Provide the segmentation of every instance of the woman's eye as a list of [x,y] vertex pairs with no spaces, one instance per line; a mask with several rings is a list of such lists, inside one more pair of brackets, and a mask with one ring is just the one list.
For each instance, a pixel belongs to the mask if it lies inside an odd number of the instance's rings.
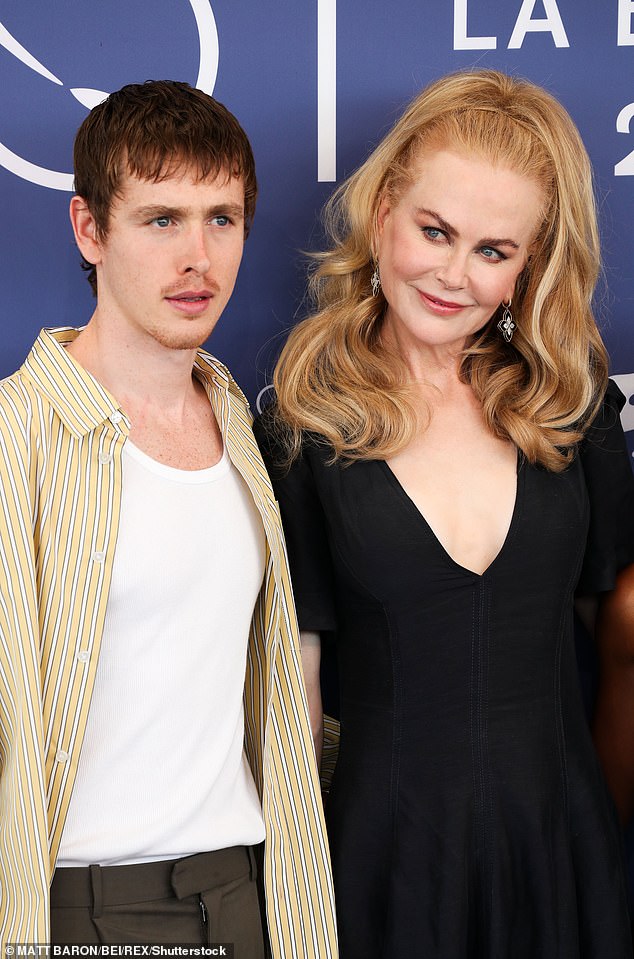
[[482,247],[481,252],[484,257],[493,261],[501,261],[507,258],[499,251],[493,248],[489,247]]
[[437,240],[442,239],[444,235],[443,231],[438,228],[432,227],[423,227],[422,231],[429,239],[433,240]]

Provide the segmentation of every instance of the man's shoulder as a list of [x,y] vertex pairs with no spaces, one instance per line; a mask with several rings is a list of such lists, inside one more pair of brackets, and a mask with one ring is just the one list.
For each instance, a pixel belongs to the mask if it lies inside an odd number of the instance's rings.
[[12,410],[17,411],[21,409],[27,410],[32,407],[34,400],[33,390],[30,387],[28,379],[24,374],[24,368],[21,367],[17,370],[0,380],[0,408],[7,410]]
[[34,433],[41,433],[38,423],[42,413],[41,404],[22,368],[0,380],[0,467],[3,473],[8,461],[13,482],[17,481],[15,470],[18,463],[27,462],[33,451],[31,439]]
[[48,408],[49,400],[46,388],[46,378],[60,377],[56,364],[56,352],[62,350],[57,344],[57,338],[66,332],[67,328],[58,329],[42,330],[19,368],[7,376],[0,380],[0,429],[6,432],[20,432],[27,422],[31,422]]
[[0,402],[12,401],[16,395],[20,394],[24,396],[25,400],[32,399],[36,392],[34,379],[29,373],[30,365],[41,363],[41,356],[43,349],[49,342],[54,344],[54,335],[68,328],[59,328],[61,329],[42,330],[36,339],[21,365],[12,373],[0,379]]

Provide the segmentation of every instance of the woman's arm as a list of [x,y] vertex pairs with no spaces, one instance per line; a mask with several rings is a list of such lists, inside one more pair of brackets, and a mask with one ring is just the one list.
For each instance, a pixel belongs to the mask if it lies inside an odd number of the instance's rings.
[[594,721],[594,733],[595,743],[608,785],[624,826],[634,814],[634,564],[624,568],[618,576],[615,589],[601,595],[597,613],[595,630],[600,662],[600,679]]
[[300,631],[302,662],[307,695],[310,721],[318,769],[320,764],[323,745],[323,714],[320,679],[321,642],[319,632]]

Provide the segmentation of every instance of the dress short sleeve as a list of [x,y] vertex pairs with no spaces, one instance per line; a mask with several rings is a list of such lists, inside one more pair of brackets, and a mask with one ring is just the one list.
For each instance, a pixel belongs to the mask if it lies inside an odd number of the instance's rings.
[[300,456],[289,466],[270,407],[255,420],[254,431],[279,504],[287,546],[292,583],[300,629],[323,632],[336,630],[336,621],[332,569],[324,512],[316,490],[310,454],[311,440],[306,438]]
[[614,382],[610,380],[603,403],[581,444],[580,452],[590,503],[590,523],[586,551],[577,593],[583,595],[591,594],[613,589],[618,571],[634,561],[634,477],[620,418],[620,412],[625,402],[625,398]]

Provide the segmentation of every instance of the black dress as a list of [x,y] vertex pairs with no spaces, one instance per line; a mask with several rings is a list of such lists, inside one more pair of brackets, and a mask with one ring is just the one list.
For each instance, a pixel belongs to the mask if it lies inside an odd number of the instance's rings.
[[617,413],[624,399],[612,384],[600,414],[579,455],[565,473],[555,474],[518,460],[516,506],[504,546],[484,574],[477,575],[452,561],[384,461],[327,466],[330,451],[314,439],[306,439],[302,456],[285,475],[271,422],[266,414],[255,428],[281,505],[301,629],[335,632],[340,684],[341,745],[327,813],[333,863],[342,959],[624,959],[632,957],[619,831],[588,732],[579,689],[573,638],[573,598],[583,566],[581,588],[589,593],[612,587],[617,569],[634,559],[634,483]]

